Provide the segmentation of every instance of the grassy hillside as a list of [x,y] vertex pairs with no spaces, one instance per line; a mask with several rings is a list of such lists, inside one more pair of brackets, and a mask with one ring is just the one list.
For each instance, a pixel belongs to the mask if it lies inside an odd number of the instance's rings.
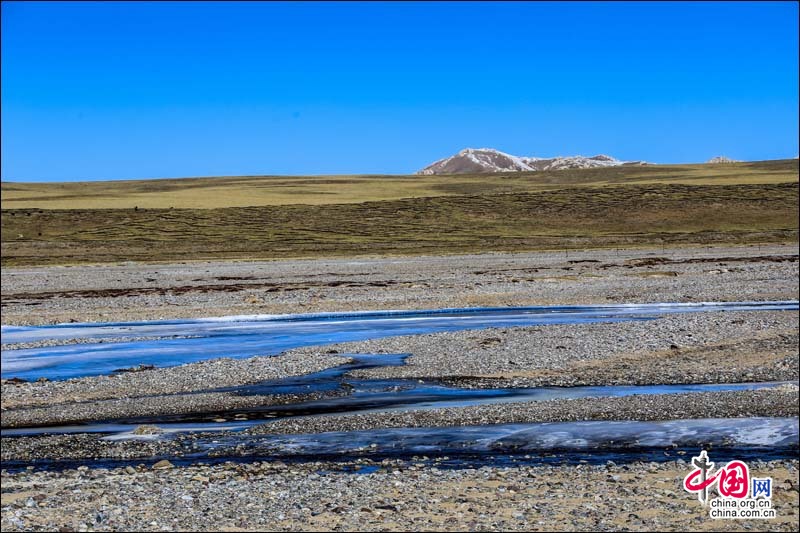
[[738,164],[623,167],[542,172],[444,176],[330,176],[308,177],[233,177],[67,183],[2,183],[2,209],[128,209],[136,207],[148,209],[213,209],[217,208],[300,204],[321,205],[396,200],[406,198],[538,192],[569,187],[592,187],[665,184],[704,185],[772,184],[798,181],[798,164],[797,159]]
[[264,258],[330,256],[372,254],[454,253],[494,250],[520,250],[633,245],[796,241],[798,232],[798,187],[795,161],[793,182],[759,184],[691,185],[660,182],[656,174],[651,175],[652,185],[578,186],[510,194],[487,193],[350,203],[311,205],[281,205],[208,209],[31,209],[2,211],[2,265],[220,258]]

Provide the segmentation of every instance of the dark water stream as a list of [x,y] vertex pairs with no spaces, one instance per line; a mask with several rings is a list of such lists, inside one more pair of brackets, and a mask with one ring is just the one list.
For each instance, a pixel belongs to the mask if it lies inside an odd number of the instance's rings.
[[387,366],[402,366],[409,354],[342,354],[354,359],[348,363],[312,374],[265,381],[257,384],[211,389],[201,392],[226,392],[237,395],[300,395],[308,393],[331,393],[327,398],[280,405],[269,405],[212,412],[123,418],[76,425],[6,429],[0,431],[2,437],[25,436],[44,434],[90,433],[114,434],[118,438],[138,438],[129,433],[141,424],[156,425],[166,433],[213,431],[236,431],[277,419],[302,416],[323,416],[331,414],[382,412],[458,407],[514,402],[521,402],[600,397],[751,390],[779,387],[790,382],[605,386],[513,388],[463,388],[438,382],[415,379],[351,379],[346,373],[356,370]]
[[[72,426],[3,429],[3,438],[66,433],[99,433],[107,439],[179,439],[187,448],[169,459],[182,462],[213,461],[229,458],[307,460],[326,458],[347,461],[365,457],[451,456],[450,466],[527,461],[546,462],[654,460],[673,457],[675,449],[694,453],[701,447],[764,458],[796,457],[798,452],[798,422],[796,418],[747,418],[656,421],[595,421],[422,428],[404,428],[294,435],[257,435],[239,431],[270,420],[288,417],[459,407],[495,403],[576,398],[747,390],[780,386],[784,383],[767,383],[467,389],[432,381],[350,379],[347,373],[357,369],[404,364],[407,354],[352,355],[354,362],[309,375],[268,381],[252,385],[212,389],[238,395],[328,394],[326,398],[278,406],[273,405],[220,412],[107,420]],[[552,324],[569,324],[654,319],[669,313],[716,311],[798,310],[798,301],[757,302],[464,309],[312,315],[232,317],[209,319],[97,324],[69,324],[39,327],[2,327],[2,343],[35,342],[45,340],[83,339],[87,343],[2,351],[2,377],[63,379],[109,373],[118,368],[142,364],[170,366],[217,357],[241,357],[276,354],[290,348],[401,335],[484,328]],[[163,434],[139,436],[130,432],[140,424],[157,424]],[[80,462],[97,466],[144,462],[100,459]],[[55,460],[35,462],[41,466],[62,467],[73,463]],[[127,342],[124,337],[160,337],[156,340]],[[5,468],[17,468],[17,463],[3,462]]]

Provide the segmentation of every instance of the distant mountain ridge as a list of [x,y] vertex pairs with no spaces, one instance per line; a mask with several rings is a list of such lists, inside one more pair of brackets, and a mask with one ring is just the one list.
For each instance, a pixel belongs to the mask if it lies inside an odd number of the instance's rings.
[[717,156],[712,158],[707,161],[708,164],[714,164],[735,163],[742,162],[742,161],[729,158],[725,156]]
[[417,172],[420,175],[505,172],[536,171],[607,167],[625,165],[643,165],[647,163],[640,161],[622,161],[606,155],[596,155],[591,157],[577,156],[546,158],[516,156],[489,148],[467,148],[454,155],[437,161]]

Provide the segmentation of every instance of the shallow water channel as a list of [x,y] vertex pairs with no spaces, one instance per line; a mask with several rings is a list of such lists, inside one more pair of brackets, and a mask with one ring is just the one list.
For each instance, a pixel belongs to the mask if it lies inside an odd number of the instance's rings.
[[[798,422],[796,418],[749,418],[654,421],[595,421],[418,428],[401,428],[294,435],[254,434],[240,431],[273,420],[288,417],[459,407],[496,403],[578,398],[746,390],[775,387],[785,383],[762,383],[471,389],[415,379],[379,380],[349,378],[348,372],[359,369],[403,364],[408,354],[338,354],[352,357],[352,362],[313,374],[210,390],[240,395],[273,395],[321,393],[329,397],[279,406],[274,405],[221,412],[105,420],[71,426],[2,429],[2,437],[21,437],[45,434],[99,433],[106,439],[171,439],[188,432],[196,434],[181,460],[202,460],[223,457],[349,458],[423,455],[464,457],[528,454],[550,457],[584,457],[587,453],[617,460],[645,455],[659,457],[663,449],[695,451],[707,446],[767,457],[794,457],[798,449]],[[68,324],[39,327],[3,327],[3,343],[37,342],[47,339],[82,339],[88,343],[3,351],[3,377],[66,379],[79,376],[110,373],[116,368],[141,364],[168,366],[212,358],[276,354],[290,348],[399,335],[494,327],[602,322],[655,319],[667,313],[751,310],[798,310],[797,301],[783,302],[752,302],[476,309],[281,316],[246,316],[209,319],[97,324]],[[136,435],[131,432],[141,424],[156,424],[163,433],[155,435]],[[159,337],[153,340],[127,342],[125,337]]]
[[[137,365],[172,366],[220,357],[238,358],[259,355],[274,355],[292,348],[395,336],[484,328],[557,324],[572,324],[656,319],[664,314],[715,311],[798,310],[798,301],[777,302],[664,303],[646,304],[449,309],[422,311],[384,311],[298,315],[256,315],[199,319],[113,323],[88,323],[33,327],[2,326],[3,344],[79,339],[85,343],[2,351],[2,377],[34,380],[43,377],[56,380],[85,376],[110,374],[116,370]],[[151,340],[124,342],[130,337],[156,337]]]

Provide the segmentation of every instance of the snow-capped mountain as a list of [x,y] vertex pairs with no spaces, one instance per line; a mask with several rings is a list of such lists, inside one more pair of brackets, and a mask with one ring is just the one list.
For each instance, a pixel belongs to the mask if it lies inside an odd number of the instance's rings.
[[607,155],[598,155],[591,157],[578,156],[549,158],[527,157],[514,156],[494,149],[486,148],[475,149],[467,148],[450,157],[437,161],[416,173],[421,175],[444,174],[479,173],[529,171],[537,171],[618,166],[625,164],[646,164],[638,161],[634,162],[621,161]]
[[711,164],[732,163],[740,162],[742,161],[731,159],[725,156],[718,156],[708,160],[707,163]]

